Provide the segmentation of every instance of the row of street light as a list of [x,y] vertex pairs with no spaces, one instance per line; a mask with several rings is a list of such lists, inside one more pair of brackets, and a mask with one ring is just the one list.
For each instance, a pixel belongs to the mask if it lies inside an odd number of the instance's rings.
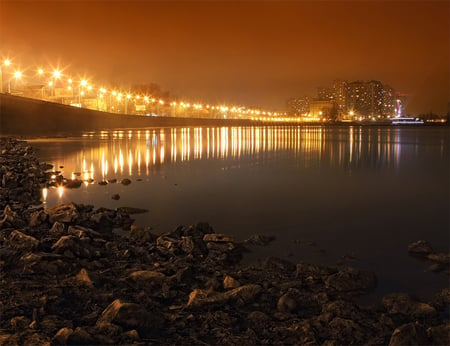
[[29,85],[21,90],[17,87],[20,80],[25,87],[23,72],[19,69],[10,70],[12,65],[11,59],[4,59],[0,64],[0,92],[4,93],[4,76],[8,75],[8,93],[12,93],[10,81],[14,80],[14,90],[16,94],[20,93],[24,96],[31,97],[31,88],[40,88],[39,98],[62,102],[64,98],[70,105],[117,113],[122,110],[126,114],[130,114],[129,104],[135,104],[133,114],[148,114],[148,106],[160,116],[162,107],[173,116],[177,114],[185,115],[189,113],[194,116],[207,115],[215,115],[222,118],[237,118],[242,117],[251,119],[260,120],[264,117],[270,119],[274,117],[278,120],[287,115],[285,113],[268,111],[257,108],[249,108],[244,106],[224,105],[214,105],[181,101],[166,101],[152,96],[126,92],[112,88],[109,90],[104,87],[97,87],[86,78],[73,79],[58,68],[47,70],[40,68],[36,69],[38,79],[28,78],[39,85]]

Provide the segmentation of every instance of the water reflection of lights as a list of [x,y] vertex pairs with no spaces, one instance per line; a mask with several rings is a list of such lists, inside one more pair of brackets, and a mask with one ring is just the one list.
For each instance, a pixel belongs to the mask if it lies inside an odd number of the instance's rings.
[[76,160],[66,160],[74,163],[73,171],[81,171],[83,181],[108,179],[108,174],[130,174],[147,175],[158,170],[159,165],[211,159],[230,160],[238,160],[258,155],[261,159],[270,154],[275,156],[288,152],[293,153],[295,158],[306,167],[319,163],[339,166],[358,165],[364,157],[371,157],[383,165],[397,164],[401,154],[400,147],[398,129],[393,130],[376,128],[363,130],[359,127],[342,128],[338,131],[319,126],[311,127],[288,126],[284,127],[233,127],[211,128],[177,128],[157,129],[133,132],[114,131],[110,133],[100,132],[99,136],[102,140],[88,152],[80,151],[76,156]]
[[64,191],[64,187],[62,186],[58,186],[57,191],[58,191],[58,195],[60,199],[62,198]]
[[43,188],[42,191],[43,203],[46,203],[48,193],[48,189],[47,188]]

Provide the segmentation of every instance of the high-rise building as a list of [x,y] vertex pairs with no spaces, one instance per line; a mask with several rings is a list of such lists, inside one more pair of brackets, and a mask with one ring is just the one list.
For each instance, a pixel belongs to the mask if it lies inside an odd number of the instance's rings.
[[334,90],[333,88],[325,87],[319,87],[317,88],[318,100],[327,101],[333,101],[335,98]]
[[384,102],[384,89],[382,83],[378,81],[373,80],[371,81],[356,81],[348,83],[347,88],[347,109],[363,116],[372,117],[383,114]]
[[396,114],[396,94],[395,89],[388,85],[383,85],[383,115],[386,117],[391,117]]
[[346,112],[347,108],[347,81],[337,79],[333,81],[333,85],[334,99],[336,103],[336,107],[339,114],[340,113]]

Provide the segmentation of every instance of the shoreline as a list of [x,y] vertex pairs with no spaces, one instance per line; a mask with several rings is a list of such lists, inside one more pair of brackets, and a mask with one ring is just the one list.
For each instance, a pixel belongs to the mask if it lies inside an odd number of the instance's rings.
[[[215,233],[211,225],[204,223],[185,226],[157,235],[148,227],[133,226],[132,214],[143,210],[120,208],[114,210],[70,203],[52,208],[29,207],[40,199],[40,188],[49,182],[48,166],[39,162],[29,144],[12,139],[0,139],[1,162],[0,239],[1,311],[0,344],[147,344],[152,343],[175,344],[364,344],[448,344],[450,289],[446,287],[427,303],[418,301],[407,293],[387,294],[379,305],[363,306],[355,302],[357,298],[373,289],[376,284],[376,274],[348,267],[336,268],[269,258],[245,265],[240,265],[240,258],[253,246],[263,246],[271,240],[258,235],[239,243],[230,236]],[[420,243],[411,251],[423,257],[434,255],[426,244]],[[122,229],[126,236],[119,235],[114,229]],[[448,265],[448,258],[443,254],[444,265]]]
[[168,117],[153,117],[110,113],[94,110],[81,108],[39,100],[4,94],[0,94],[0,136],[31,137],[47,136],[48,137],[78,135],[84,132],[111,130],[126,130],[139,128],[143,129],[169,127],[219,127],[242,126],[304,126],[345,127],[352,126],[373,127],[371,126],[396,128],[403,127],[416,127],[449,126],[448,123],[428,123],[420,125],[393,125],[389,122],[285,122],[281,121],[273,122],[268,122],[245,119],[227,119]]

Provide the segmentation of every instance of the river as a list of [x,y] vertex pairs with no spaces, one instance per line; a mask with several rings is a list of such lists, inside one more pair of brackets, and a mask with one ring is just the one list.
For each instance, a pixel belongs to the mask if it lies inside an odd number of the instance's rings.
[[[277,239],[266,247],[255,248],[244,260],[250,261],[263,256],[277,256],[294,262],[303,261],[327,265],[347,265],[375,271],[379,283],[373,296],[380,297],[387,292],[408,291],[426,300],[436,291],[448,285],[448,274],[431,272],[426,269],[433,263],[408,256],[407,249],[408,243],[421,239],[429,241],[435,250],[449,252],[449,127],[327,126],[263,126],[258,127],[183,128],[164,128],[84,133],[78,137],[37,139],[31,140],[40,160],[51,163],[67,177],[91,179],[78,189],[48,189],[43,199],[46,207],[70,201],[112,208],[123,206],[146,208],[150,212],[135,216],[137,224],[150,226],[158,233],[201,221],[208,221],[218,233],[232,234],[240,241],[254,234],[274,235]],[[111,184],[100,186],[98,181],[113,179],[131,178],[131,185]],[[112,200],[112,194],[120,194],[120,200]]]

